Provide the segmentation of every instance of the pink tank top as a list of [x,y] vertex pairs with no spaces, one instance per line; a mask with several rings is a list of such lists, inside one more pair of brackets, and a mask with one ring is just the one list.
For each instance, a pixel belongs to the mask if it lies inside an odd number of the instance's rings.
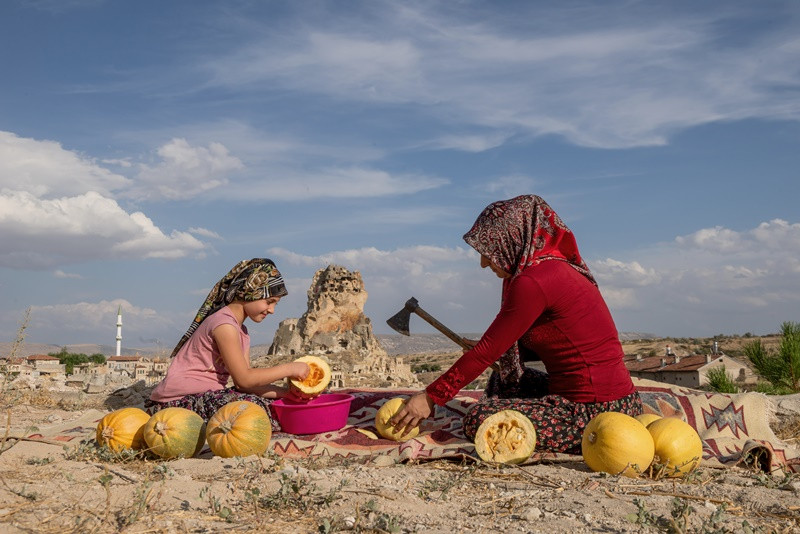
[[224,365],[216,343],[211,335],[214,329],[223,324],[230,324],[240,330],[241,347],[244,354],[249,354],[250,338],[246,327],[240,324],[227,307],[223,308],[206,318],[174,357],[168,369],[166,376],[152,391],[150,399],[157,402],[167,402],[187,395],[225,389],[230,375]]

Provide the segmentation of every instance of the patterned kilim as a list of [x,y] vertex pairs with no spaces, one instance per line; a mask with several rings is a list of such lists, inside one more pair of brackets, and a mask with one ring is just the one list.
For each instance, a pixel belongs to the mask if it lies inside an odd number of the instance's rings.
[[[709,465],[754,465],[765,471],[787,471],[800,472],[800,451],[789,448],[778,439],[768,425],[773,410],[767,396],[755,393],[729,395],[709,393],[645,380],[635,380],[647,413],[679,417],[695,428],[704,442],[704,464]],[[376,412],[385,401],[393,397],[410,395],[414,391],[353,389],[344,391],[354,396],[347,425],[339,431],[313,435],[291,435],[278,433],[273,436],[273,449],[277,454],[289,457],[326,456],[346,458],[387,456],[397,461],[475,457],[474,445],[463,437],[461,418],[472,403],[480,397],[482,391],[464,391],[444,407],[437,407],[435,416],[423,423],[420,434],[414,439],[399,443],[383,439],[372,439],[357,429],[375,432],[374,421]],[[536,452],[529,462],[582,460],[578,456],[556,453]]]
[[[768,425],[773,413],[772,404],[766,396],[756,393],[729,395],[703,392],[652,381],[635,379],[635,383],[643,401],[646,413],[680,417],[696,429],[704,442],[704,464],[709,466],[738,465],[754,466],[766,472],[800,472],[800,451],[789,447],[778,439]],[[372,438],[358,430],[376,433],[374,422],[376,412],[385,401],[396,396],[408,396],[415,392],[410,390],[362,389],[340,390],[354,396],[346,426],[338,431],[309,435],[273,434],[272,450],[279,455],[296,458],[307,457],[371,458],[383,455],[397,462],[413,460],[420,461],[447,458],[457,459],[476,456],[474,446],[463,436],[461,419],[471,404],[479,398],[483,391],[463,391],[444,407],[437,407],[435,415],[423,423],[420,434],[412,440],[401,442]],[[107,412],[89,409],[79,419],[11,434],[6,440],[6,449],[17,441],[14,435],[24,436],[29,440],[57,444],[70,445],[93,439],[97,423]],[[552,453],[535,452],[529,463],[555,461],[581,461],[579,456]]]

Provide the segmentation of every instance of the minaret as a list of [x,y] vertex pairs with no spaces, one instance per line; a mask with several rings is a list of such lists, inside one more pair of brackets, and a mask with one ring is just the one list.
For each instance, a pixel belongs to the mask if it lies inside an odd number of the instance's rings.
[[116,338],[116,356],[121,356],[121,345],[122,335],[121,333],[122,323],[121,304],[118,309],[118,313],[116,327],[117,325]]

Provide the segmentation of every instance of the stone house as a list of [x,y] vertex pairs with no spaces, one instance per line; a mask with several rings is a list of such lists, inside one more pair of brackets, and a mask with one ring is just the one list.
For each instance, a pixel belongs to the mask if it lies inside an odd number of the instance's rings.
[[664,356],[643,357],[639,355],[626,356],[625,363],[632,376],[667,383],[684,387],[697,388],[708,384],[708,372],[713,368],[723,367],[736,384],[742,385],[755,383],[757,378],[751,369],[745,365],[723,354],[690,355],[680,356],[671,352]]
[[52,356],[41,354],[26,356],[24,359],[26,363],[39,373],[39,376],[52,375],[66,375],[66,364],[61,364],[59,358]]
[[0,371],[9,375],[37,378],[39,374],[35,369],[33,365],[28,364],[24,358],[15,358],[13,359],[0,359]]

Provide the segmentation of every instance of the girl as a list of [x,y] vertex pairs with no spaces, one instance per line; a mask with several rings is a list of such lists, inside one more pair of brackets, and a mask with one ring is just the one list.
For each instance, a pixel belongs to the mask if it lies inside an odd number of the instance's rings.
[[[286,363],[269,368],[250,368],[250,339],[247,328],[243,323],[247,318],[258,324],[275,311],[275,306],[287,292],[282,278],[274,263],[268,259],[256,258],[240,262],[213,287],[187,331],[172,351],[172,360],[165,377],[154,389],[144,407],[152,414],[163,408],[173,406],[186,408],[196,412],[207,421],[220,408],[231,401],[248,400],[264,407],[268,414],[270,400],[288,395],[288,390],[271,383],[284,378],[304,379],[309,373],[308,365],[301,362]],[[233,387],[227,387],[229,377],[233,380]],[[273,430],[279,430],[277,423],[273,420]]]
[[[533,194],[489,204],[463,239],[481,255],[481,267],[490,269],[503,280],[500,311],[480,340],[424,391],[413,396],[393,419],[396,428],[410,430],[431,414],[434,404],[442,405],[494,363],[498,362],[498,370],[492,373],[483,398],[470,408],[463,421],[465,435],[472,441],[479,426],[487,417],[504,409],[515,409],[530,418],[537,430],[537,450],[580,454],[583,429],[596,414],[607,411],[618,411],[634,416],[642,412],[641,402],[623,360],[624,356],[615,325],[593,277],[580,255],[573,234],[544,200]],[[541,359],[547,373],[524,367],[523,362]]]

